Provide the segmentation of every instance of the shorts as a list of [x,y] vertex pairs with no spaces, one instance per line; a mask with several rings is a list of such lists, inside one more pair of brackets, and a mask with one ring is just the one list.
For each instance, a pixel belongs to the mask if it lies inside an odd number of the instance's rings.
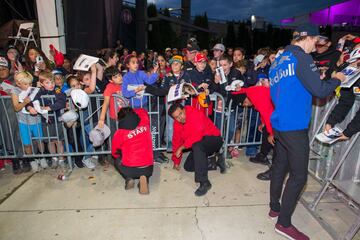
[[[53,124],[42,123],[42,124],[44,139],[47,143],[48,142],[50,137],[50,141],[57,141],[55,140],[63,141],[64,139],[63,125],[60,121],[60,123],[51,123]],[[56,128],[57,128],[57,132],[56,133]],[[56,126],[57,124],[57,127]]]
[[30,145],[32,141],[31,141],[32,139],[31,138],[35,139],[39,139],[43,138],[42,124],[41,123],[35,124],[31,124],[19,123],[20,138],[21,138],[23,145]]

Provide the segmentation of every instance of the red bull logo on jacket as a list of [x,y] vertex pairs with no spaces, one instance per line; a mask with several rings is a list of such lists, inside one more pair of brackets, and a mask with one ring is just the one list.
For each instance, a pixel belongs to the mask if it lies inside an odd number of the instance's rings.
[[275,73],[272,77],[270,75],[270,85],[275,85],[273,84],[277,83],[283,78],[294,76],[295,76],[295,70],[294,63],[289,63],[286,68],[279,68]]

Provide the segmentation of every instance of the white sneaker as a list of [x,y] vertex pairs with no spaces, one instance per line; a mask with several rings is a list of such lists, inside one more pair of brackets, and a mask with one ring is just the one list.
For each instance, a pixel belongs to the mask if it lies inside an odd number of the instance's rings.
[[97,155],[95,156],[91,156],[92,160],[92,162],[96,165],[94,166],[98,165],[99,161],[99,157]]
[[90,157],[91,158],[83,159],[82,162],[87,168],[92,169],[96,167],[96,165],[92,162],[92,158]]
[[37,160],[33,160],[35,161],[31,161],[30,164],[33,172],[39,172],[39,166]]
[[44,169],[48,168],[47,160],[45,158],[41,158],[40,161],[40,166]]
[[59,159],[56,157],[52,157],[51,162],[52,160],[51,165],[52,168],[57,168],[59,164]]

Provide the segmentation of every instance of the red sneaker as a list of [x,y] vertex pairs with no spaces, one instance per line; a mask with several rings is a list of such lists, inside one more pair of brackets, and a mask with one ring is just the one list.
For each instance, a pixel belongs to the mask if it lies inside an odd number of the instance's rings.
[[281,235],[291,240],[310,240],[310,238],[303,233],[301,232],[295,227],[291,225],[290,227],[284,227],[281,225],[280,224],[276,224],[275,227],[275,232],[276,232]]
[[269,218],[273,220],[274,220],[279,216],[280,212],[275,211],[274,212],[271,208],[268,214]]

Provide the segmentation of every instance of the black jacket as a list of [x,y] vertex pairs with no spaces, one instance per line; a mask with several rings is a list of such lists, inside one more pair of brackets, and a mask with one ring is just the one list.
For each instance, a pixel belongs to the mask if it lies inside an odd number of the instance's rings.
[[318,68],[323,67],[327,67],[328,69],[325,74],[326,75],[324,79],[325,80],[327,80],[331,78],[331,75],[334,70],[335,70],[336,64],[341,54],[341,52],[334,49],[329,48],[326,52],[320,54],[316,52],[312,53],[312,56]]
[[241,80],[245,82],[245,78],[244,77],[241,73],[240,71],[233,67],[232,67],[228,75],[226,75],[227,82],[223,84],[214,84],[214,85],[215,92],[217,92],[221,94],[224,98],[226,102],[226,106],[228,106],[231,99],[236,103],[232,104],[232,109],[236,108],[236,106],[239,102],[238,100],[240,96],[238,95],[233,95],[229,92],[225,90],[225,87],[229,85],[231,85],[232,82],[236,80]]
[[[353,107],[355,100],[355,95],[353,92],[353,88],[356,87],[360,87],[360,79],[350,88],[342,88],[340,94],[341,92],[341,95],[338,103],[333,110],[329,117],[326,124],[330,124],[332,126],[333,126],[343,121]],[[349,137],[349,138],[355,134],[360,131],[360,109],[359,109],[356,114],[355,116],[347,126],[343,133],[345,136]]]

